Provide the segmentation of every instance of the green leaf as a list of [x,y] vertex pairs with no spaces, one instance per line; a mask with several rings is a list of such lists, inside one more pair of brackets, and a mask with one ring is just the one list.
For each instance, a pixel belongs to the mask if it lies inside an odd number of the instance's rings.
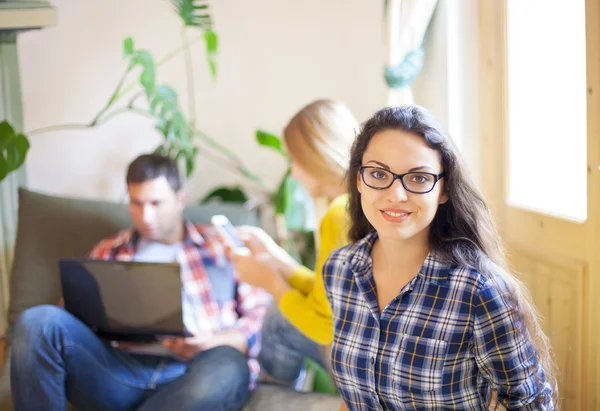
[[133,54],[134,50],[134,43],[132,38],[131,37],[127,37],[124,41],[123,46],[124,57],[128,57]]
[[192,131],[189,123],[180,108],[176,91],[170,85],[156,83],[156,67],[152,56],[147,50],[135,50],[132,40],[125,40],[124,47],[128,53],[129,65],[128,71],[140,65],[142,69],[139,79],[140,84],[144,88],[148,105],[152,114],[156,119],[155,127],[164,136],[164,142],[159,149],[161,153],[177,160],[182,160],[185,167],[185,174],[188,178],[194,171],[197,148],[192,145]]
[[20,133],[16,133],[11,125],[6,121],[0,122],[0,182],[10,173],[16,170],[23,165],[28,151],[30,147],[30,143],[25,135]]
[[286,191],[287,189],[287,180],[290,176],[291,172],[291,168],[288,168],[278,187],[277,191],[273,194],[273,201],[275,214],[284,214],[287,204],[287,199],[288,199]]
[[151,96],[155,93],[156,84],[155,65],[152,55],[147,50],[134,50],[132,54],[128,56],[130,60],[128,70],[131,70],[137,66],[142,66],[142,71],[139,78],[140,82],[146,93],[147,98]]
[[314,202],[307,192],[303,188],[298,181],[293,179],[289,174],[285,179],[286,188],[285,191],[285,208],[283,213],[285,217],[287,230],[301,232],[314,231],[316,228],[316,223],[314,206]]
[[216,33],[212,30],[208,29],[204,31],[204,38],[207,52],[212,54],[217,53],[218,49],[218,37]]
[[153,154],[166,155],[168,155],[168,150],[165,146],[164,144],[160,144],[153,152]]
[[183,157],[185,161],[185,170],[188,177],[193,173],[197,148],[192,145],[190,125],[182,113],[178,103],[177,94],[173,88],[167,85],[158,85],[153,95],[148,98],[148,102],[152,113],[156,116],[157,120],[155,128],[163,134],[165,141],[169,146],[169,152],[177,158]]
[[135,50],[133,39],[129,37],[124,40],[123,47],[125,56],[129,63],[127,69],[128,73],[140,65],[141,71],[139,78],[139,82],[144,90],[147,98],[150,105],[151,111],[155,114],[156,105],[151,106],[153,95],[157,92],[156,87],[156,67],[153,57],[149,51],[145,50]]
[[240,186],[230,187],[225,186],[221,186],[208,193],[205,197],[200,200],[201,203],[206,203],[212,200],[219,200],[223,202],[244,203],[249,200],[247,195]]
[[158,98],[164,101],[171,101],[175,103],[176,105],[177,99],[177,94],[175,90],[170,86],[166,85],[162,84],[164,85],[159,85],[156,89],[156,98]]
[[190,151],[186,151],[184,155],[185,159],[186,172],[186,176],[189,177],[193,173],[195,166],[195,156],[194,152]]
[[287,158],[287,155],[283,149],[282,143],[281,139],[277,136],[271,133],[261,130],[256,130],[256,139],[259,144],[263,146],[269,147],[273,149],[281,154]]
[[217,76],[216,62],[214,60],[207,57],[207,61],[209,66],[209,69],[212,79],[215,80]]
[[171,0],[171,3],[182,20],[183,24],[187,27],[210,28],[212,24],[212,17],[206,12],[209,8],[207,0]]
[[283,178],[277,190],[273,196],[273,202],[276,214],[284,214],[287,230],[302,232],[314,231],[316,227],[314,204],[312,199],[299,183],[291,177],[291,169],[288,169]]
[[150,110],[153,114],[157,115],[158,113],[159,120],[163,120],[167,112],[171,112],[177,110],[178,101],[177,94],[173,88],[167,85],[160,85],[156,87],[154,95],[152,95],[149,102]]
[[194,148],[189,149],[187,148],[183,148],[173,141],[169,146],[168,155],[172,158],[178,163],[181,158],[184,160],[185,172],[186,177],[189,177],[193,173],[195,166],[195,157],[197,150]]
[[206,46],[206,57],[209,68],[212,77],[214,81],[217,76],[216,63],[216,59],[218,48],[218,36],[213,30],[207,29],[204,33],[204,38]]

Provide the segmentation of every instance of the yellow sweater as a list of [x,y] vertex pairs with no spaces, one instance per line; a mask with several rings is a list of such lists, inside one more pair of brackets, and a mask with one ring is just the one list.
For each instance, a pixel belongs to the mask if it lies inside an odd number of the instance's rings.
[[347,233],[348,222],[347,207],[348,195],[343,195],[336,198],[330,205],[320,224],[319,233],[319,248],[317,252],[317,259],[314,272],[303,266],[290,276],[289,283],[292,288],[280,300],[279,307],[284,316],[300,331],[307,337],[319,344],[325,345],[332,343],[333,339],[332,313],[325,292],[322,276],[322,268],[325,261],[331,252],[348,244]]

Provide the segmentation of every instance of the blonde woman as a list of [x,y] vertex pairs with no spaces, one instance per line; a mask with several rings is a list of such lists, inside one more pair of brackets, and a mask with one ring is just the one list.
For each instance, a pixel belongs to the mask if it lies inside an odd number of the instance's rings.
[[269,311],[263,324],[262,339],[262,348],[259,358],[263,372],[281,382],[292,383],[299,375],[305,358],[309,357],[328,369],[330,368],[326,350],[333,340],[332,315],[325,293],[321,273],[323,262],[332,251],[347,244],[347,198],[344,178],[347,171],[350,148],[359,125],[351,112],[342,102],[330,100],[318,100],[306,106],[291,119],[284,131],[284,142],[292,164],[292,175],[314,199],[325,197],[329,202],[329,208],[320,223],[317,258],[314,271],[300,265],[262,230],[251,227],[238,228],[252,252],[251,256],[233,256],[234,263],[242,281],[264,288],[272,295],[275,303]]

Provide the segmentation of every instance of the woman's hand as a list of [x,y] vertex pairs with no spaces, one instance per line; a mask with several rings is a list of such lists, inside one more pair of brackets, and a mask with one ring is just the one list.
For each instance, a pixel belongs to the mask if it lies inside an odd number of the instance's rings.
[[299,268],[299,264],[282,248],[263,230],[257,227],[249,226],[241,226],[236,228],[245,244],[254,256],[260,256],[259,258],[263,260],[267,260],[266,254],[270,257],[269,261],[269,265],[281,274],[287,279],[295,271]]
[[277,253],[277,248],[281,248],[277,244],[265,231],[258,227],[250,226],[238,226],[236,229],[240,237],[253,254],[258,254],[267,253],[272,255]]
[[265,253],[246,255],[242,254],[238,254],[233,251],[231,257],[240,281],[265,289],[268,292],[278,301],[284,293],[288,291],[290,287],[287,282],[278,271],[277,264],[269,253]]

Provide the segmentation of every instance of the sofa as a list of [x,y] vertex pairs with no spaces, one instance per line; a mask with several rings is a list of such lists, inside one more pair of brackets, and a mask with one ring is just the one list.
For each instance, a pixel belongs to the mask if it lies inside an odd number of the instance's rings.
[[[13,267],[11,273],[11,297],[8,314],[9,328],[6,335],[5,360],[0,379],[0,411],[13,411],[10,390],[10,329],[22,312],[28,308],[42,304],[55,304],[61,297],[58,261],[60,257],[82,257],[101,239],[131,225],[127,205],[108,202],[77,199],[46,195],[21,188],[19,192],[18,227]],[[252,395],[244,411],[321,411],[339,409],[340,399],[334,395],[300,392],[277,386],[265,384],[259,385]],[[213,214],[225,214],[234,224],[256,224],[257,216],[241,206],[230,204],[188,206],[184,213],[192,222],[207,223]]]

